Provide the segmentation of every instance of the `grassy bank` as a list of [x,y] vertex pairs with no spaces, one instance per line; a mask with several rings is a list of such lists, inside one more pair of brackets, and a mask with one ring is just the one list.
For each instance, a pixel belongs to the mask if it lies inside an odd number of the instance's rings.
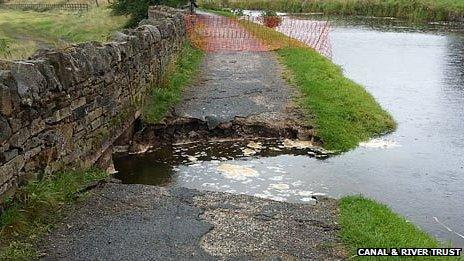
[[[348,248],[352,256],[356,255],[357,249],[370,247],[377,248],[390,248],[394,247],[398,248],[415,247],[425,248],[440,247],[439,243],[429,235],[390,210],[387,206],[359,196],[349,196],[341,199],[339,204],[340,210],[340,217],[339,221],[341,228],[341,236],[343,241]],[[425,258],[416,258],[420,261]],[[430,260],[435,260],[439,258],[433,258]],[[380,258],[370,258],[376,260]]]
[[87,185],[92,182],[102,180],[108,176],[105,172],[97,170],[91,170],[83,172],[78,172],[74,171],[59,173],[50,177],[46,177],[39,181],[31,182],[17,191],[14,197],[7,200],[4,207],[5,211],[0,214],[0,260],[28,260],[35,259],[39,256],[34,246],[36,239],[51,229],[54,223],[58,221],[62,217],[64,212],[75,202],[83,198],[86,194],[80,191]]
[[277,51],[283,63],[291,73],[291,82],[295,84],[303,95],[301,105],[311,114],[315,116],[311,120],[317,131],[317,135],[322,138],[325,148],[344,151],[356,147],[358,143],[391,130],[395,127],[395,123],[389,114],[383,110],[371,95],[361,86],[343,76],[342,70],[321,55],[307,48],[296,48],[288,47]]
[[370,94],[361,86],[345,77],[339,67],[312,49],[307,47],[302,43],[287,37],[276,31],[248,21],[238,21],[254,35],[276,50],[281,62],[287,69],[289,81],[298,88],[302,95],[299,103],[306,111],[311,125],[316,127],[316,135],[323,140],[326,149],[345,151],[357,146],[359,142],[363,141],[390,131],[395,128],[395,123],[391,116],[385,111],[380,106]]
[[56,11],[43,12],[8,10],[0,10],[0,58],[7,59],[16,59],[25,58],[35,52],[38,48],[63,47],[71,43],[78,43],[88,41],[106,41],[109,35],[122,28],[128,19],[123,16],[112,16],[110,9],[100,8],[93,8],[87,12],[79,13],[64,12]]
[[177,61],[168,69],[165,82],[158,86],[154,86],[145,107],[143,116],[144,120],[150,123],[156,123],[160,122],[174,105],[180,101],[182,89],[194,80],[203,57],[203,52],[193,47],[189,44],[185,44],[183,49]]
[[300,0],[200,0],[200,5],[205,8],[216,9],[225,8],[234,8],[260,10],[270,10],[299,13],[320,12],[331,15],[353,15],[376,16],[383,16],[403,18],[413,21],[421,21],[425,20],[432,21],[455,21],[464,19],[464,0],[314,0],[310,1]]

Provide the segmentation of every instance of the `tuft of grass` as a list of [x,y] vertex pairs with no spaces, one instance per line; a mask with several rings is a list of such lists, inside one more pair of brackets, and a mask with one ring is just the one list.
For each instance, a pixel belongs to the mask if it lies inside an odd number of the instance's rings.
[[4,50],[0,50],[0,58],[15,59],[26,58],[32,54],[39,48],[43,48],[64,47],[70,44],[91,41],[106,41],[110,35],[124,26],[128,19],[126,16],[113,16],[110,9],[102,8],[93,8],[86,12],[76,12],[54,11],[43,12],[8,10],[0,10],[0,39],[4,39],[9,43],[8,54]]
[[187,43],[184,46],[182,51],[179,56],[177,61],[168,69],[165,82],[160,86],[155,86],[152,90],[147,103],[144,109],[143,119],[147,122],[152,123],[159,123],[173,106],[180,101],[183,88],[192,82],[197,73],[204,54],[201,50],[193,47]]
[[98,170],[89,170],[84,172],[74,171],[69,171],[56,174],[51,176],[47,176],[40,180],[31,182],[17,190],[14,197],[7,199],[5,203],[5,209],[0,216],[0,260],[28,260],[38,258],[38,254],[34,247],[34,243],[37,238],[50,230],[53,226],[63,215],[70,205],[86,195],[78,192],[91,182],[102,180],[109,176],[106,172]]
[[[340,213],[339,222],[341,227],[340,236],[352,255],[355,256],[358,248],[400,248],[416,247],[425,248],[429,248],[440,247],[440,244],[435,239],[414,225],[390,210],[387,206],[361,196],[349,196],[342,198],[339,202]],[[366,259],[378,260],[378,256],[370,258],[366,257]],[[397,260],[393,257],[388,258],[390,259]],[[424,258],[416,258],[421,260]]]
[[232,8],[258,10],[270,10],[295,13],[299,13],[322,12],[328,15],[358,15],[405,18],[411,21],[461,21],[464,17],[464,0],[364,0],[313,0],[309,1],[303,0],[199,0],[200,6],[210,9]]

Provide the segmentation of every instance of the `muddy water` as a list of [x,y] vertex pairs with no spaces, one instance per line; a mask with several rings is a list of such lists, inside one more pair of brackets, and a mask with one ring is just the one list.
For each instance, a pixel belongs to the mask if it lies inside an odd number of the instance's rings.
[[146,155],[116,158],[116,166],[124,182],[179,186],[236,193],[243,193],[280,200],[314,203],[314,195],[324,194],[335,197],[360,193],[386,203],[393,209],[441,240],[450,241],[457,246],[464,246],[464,34],[445,31],[446,26],[423,27],[419,29],[393,21],[373,19],[335,21],[330,35],[333,48],[333,61],[342,66],[348,77],[364,85],[393,116],[399,125],[397,131],[380,139],[363,144],[358,148],[345,154],[325,159],[316,158],[308,151],[286,150],[280,142],[262,143],[266,148],[255,154],[244,149],[257,150],[254,146],[242,143],[204,144],[197,146],[175,146],[158,150]]

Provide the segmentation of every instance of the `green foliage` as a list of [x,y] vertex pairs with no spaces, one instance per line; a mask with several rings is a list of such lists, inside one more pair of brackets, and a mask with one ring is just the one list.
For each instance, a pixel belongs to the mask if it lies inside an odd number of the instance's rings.
[[261,16],[264,17],[273,17],[277,16],[277,12],[273,10],[265,10],[261,12]]
[[11,48],[9,43],[10,41],[11,40],[7,39],[0,38],[0,57],[10,57],[11,55]]
[[464,17],[464,0],[365,0],[314,0],[310,1],[302,0],[229,0],[226,5],[222,0],[200,0],[200,5],[205,8],[211,9],[222,8],[236,8],[256,10],[272,10],[284,12],[302,13],[313,12],[322,12],[329,15],[355,15],[378,16],[384,16],[404,18],[413,21],[421,21],[425,20],[432,21],[440,21],[444,20],[455,21],[461,21]]
[[[382,248],[401,247],[405,248],[410,247],[431,248],[440,246],[437,241],[414,225],[393,212],[386,206],[369,199],[359,196],[349,196],[341,199],[339,204],[340,210],[340,216],[339,221],[341,228],[340,235],[345,244],[352,255],[356,255],[356,250],[361,247],[366,248]],[[379,258],[370,258],[376,260]],[[424,258],[416,258],[421,260]]]
[[244,16],[244,11],[241,9],[236,9],[232,10],[232,12],[234,15],[239,17]]
[[158,5],[164,5],[174,7],[180,7],[187,4],[189,0],[117,0],[113,2],[111,6],[115,14],[122,15],[130,15],[131,19],[128,21],[127,26],[131,27],[135,26],[142,20],[147,18],[148,10],[149,6]]
[[316,135],[323,139],[324,147],[331,149],[345,151],[355,147],[360,142],[393,130],[395,126],[395,122],[387,112],[383,110],[371,95],[361,86],[345,77],[339,67],[312,49],[304,48],[287,47],[277,51],[283,63],[291,74],[291,80],[299,89],[303,96],[300,104],[306,109],[311,118],[311,122],[316,128]]
[[203,57],[203,52],[194,48],[190,45],[186,44],[176,63],[168,70],[166,79],[169,80],[161,86],[157,86],[153,88],[150,98],[145,107],[143,117],[146,122],[157,123],[161,121],[172,106],[180,101],[182,91],[185,86],[192,82],[196,75]]
[[35,239],[42,234],[50,230],[55,222],[61,218],[64,211],[71,204],[83,196],[79,191],[87,184],[91,182],[101,180],[107,178],[107,173],[99,170],[89,170],[84,172],[73,171],[63,172],[50,176],[46,176],[40,180],[31,182],[17,190],[14,197],[9,199],[5,203],[5,210],[0,216],[0,259],[19,259],[26,260],[38,257],[33,245]]

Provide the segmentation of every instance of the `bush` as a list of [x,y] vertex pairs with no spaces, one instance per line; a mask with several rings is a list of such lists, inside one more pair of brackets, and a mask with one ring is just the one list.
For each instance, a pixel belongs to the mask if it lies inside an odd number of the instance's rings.
[[188,3],[188,0],[116,0],[111,6],[116,15],[130,15],[131,17],[127,25],[128,27],[132,27],[137,25],[140,21],[147,18],[148,7],[154,5],[164,5],[174,7],[180,7]]

